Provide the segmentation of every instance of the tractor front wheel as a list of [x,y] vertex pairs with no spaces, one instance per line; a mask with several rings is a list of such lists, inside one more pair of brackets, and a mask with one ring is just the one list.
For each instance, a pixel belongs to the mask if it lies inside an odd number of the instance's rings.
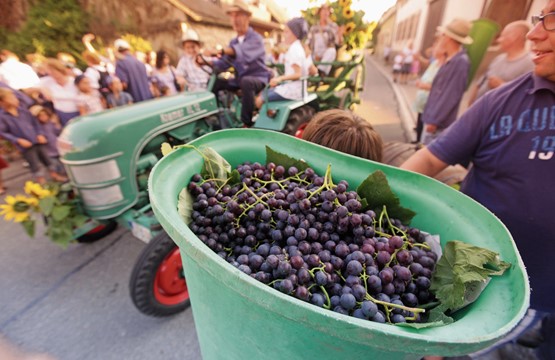
[[300,129],[304,129],[304,127],[311,119],[315,113],[315,109],[309,105],[305,105],[296,109],[291,112],[287,122],[283,131],[284,133],[295,136],[298,136],[297,131]]
[[91,243],[99,240],[105,237],[114,231],[117,227],[117,222],[112,220],[104,223],[100,223],[94,228],[77,238],[78,243]]
[[129,285],[131,298],[138,310],[147,315],[154,316],[168,316],[181,312],[190,306],[189,293],[183,271],[181,256],[177,246],[166,233],[162,232],[151,239],[141,254],[133,270]]

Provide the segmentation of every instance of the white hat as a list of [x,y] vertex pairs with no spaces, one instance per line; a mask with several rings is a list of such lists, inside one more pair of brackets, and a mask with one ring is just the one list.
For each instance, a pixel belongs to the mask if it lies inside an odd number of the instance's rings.
[[198,43],[200,46],[200,39],[198,33],[192,29],[187,29],[185,33],[183,34],[181,40],[183,45],[186,41],[190,41]]
[[469,35],[472,26],[472,22],[462,19],[455,19],[445,26],[440,26],[436,29],[442,33],[456,41],[460,43],[465,45],[469,45],[473,43],[473,39]]
[[129,43],[126,40],[122,39],[118,39],[114,42],[114,46],[118,51],[125,50],[129,50],[131,47]]

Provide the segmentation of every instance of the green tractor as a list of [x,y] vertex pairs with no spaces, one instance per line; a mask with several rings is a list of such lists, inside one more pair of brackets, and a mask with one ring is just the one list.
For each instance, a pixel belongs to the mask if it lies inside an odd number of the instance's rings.
[[[189,306],[189,295],[178,248],[162,229],[152,212],[148,196],[147,181],[150,170],[161,157],[161,145],[166,142],[172,145],[184,144],[204,134],[226,127],[241,127],[242,123],[239,118],[241,102],[235,93],[224,94],[219,100],[210,90],[178,94],[76,118],[70,122],[59,137],[58,147],[80,209],[91,219],[83,227],[74,230],[75,239],[82,242],[94,241],[110,233],[118,224],[129,229],[134,236],[147,244],[135,264],[129,284],[131,297],[135,305],[142,313],[154,316],[167,316],[183,310]],[[297,129],[310,120],[318,108],[317,95],[313,93],[298,101],[267,102],[259,111],[254,127],[284,132],[293,135]],[[209,86],[216,80],[214,75]]]

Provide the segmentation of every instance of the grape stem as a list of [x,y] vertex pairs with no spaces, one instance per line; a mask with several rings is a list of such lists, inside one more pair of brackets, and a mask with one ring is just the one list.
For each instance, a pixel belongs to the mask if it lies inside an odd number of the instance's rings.
[[382,305],[387,311],[389,307],[396,308],[414,313],[414,314],[419,313],[424,313],[426,309],[418,308],[413,308],[402,305],[395,304],[383,301],[378,300],[372,297],[371,295],[367,294],[366,299],[375,303],[378,305]]
[[326,309],[330,309],[331,307],[331,301],[326,289],[325,288],[324,286],[319,286],[321,290],[324,294],[326,298],[326,303],[323,307]]
[[310,191],[310,195],[306,198],[310,199],[313,196],[321,193],[324,189],[328,190],[332,189],[334,185],[333,182],[331,175],[331,164],[328,164],[326,170],[324,177],[324,183],[318,188],[311,192]]

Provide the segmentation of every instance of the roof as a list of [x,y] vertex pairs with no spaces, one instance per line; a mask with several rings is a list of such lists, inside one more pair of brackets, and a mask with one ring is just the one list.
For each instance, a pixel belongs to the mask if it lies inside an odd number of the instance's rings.
[[[211,24],[230,28],[231,26],[228,15],[226,14],[225,9],[209,1],[189,0],[166,0],[174,6],[185,13],[189,17],[191,21],[195,22]],[[280,23],[271,21],[269,22],[252,17],[250,22],[253,27],[258,27],[267,30],[281,30],[282,26]],[[271,15],[275,17],[274,11],[271,11]]]

